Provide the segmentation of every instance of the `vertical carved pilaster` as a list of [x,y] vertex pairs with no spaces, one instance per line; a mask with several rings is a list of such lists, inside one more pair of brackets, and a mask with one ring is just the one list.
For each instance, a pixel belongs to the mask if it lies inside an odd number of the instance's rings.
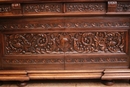
[[21,14],[22,13],[21,4],[19,3],[15,3],[11,4],[11,6],[13,15],[14,14]]
[[117,1],[108,1],[108,12],[116,12],[117,5]]

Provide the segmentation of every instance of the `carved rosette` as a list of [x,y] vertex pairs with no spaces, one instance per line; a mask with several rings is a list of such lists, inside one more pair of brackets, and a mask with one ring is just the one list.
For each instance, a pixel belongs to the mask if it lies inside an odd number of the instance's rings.
[[69,53],[125,53],[125,32],[81,32],[77,33],[73,32],[68,32],[64,33],[35,33],[17,34],[6,34],[5,37],[5,44],[6,42],[5,49],[5,53],[6,55],[17,54],[50,54],[54,53],[58,54]]

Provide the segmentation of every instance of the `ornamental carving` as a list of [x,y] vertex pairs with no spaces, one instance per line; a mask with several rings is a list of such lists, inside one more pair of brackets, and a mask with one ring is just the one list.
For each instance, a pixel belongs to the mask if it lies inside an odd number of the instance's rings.
[[56,58],[54,59],[52,58],[48,59],[50,58],[46,59],[5,59],[4,58],[3,63],[8,64],[63,64],[64,63],[64,59],[58,58],[60,59]]
[[[120,63],[127,62],[127,58],[123,57],[122,58],[112,57],[108,58],[110,57],[106,58],[100,58],[102,57],[98,58],[97,57],[95,58],[69,58],[65,59],[65,63],[67,64],[70,63],[68,64],[73,63],[73,64],[76,63]],[[54,58],[56,59],[50,58],[46,58],[48,59],[4,59],[3,62],[5,64],[63,64],[64,63],[64,59],[58,58],[60,59]]]
[[73,32],[64,32],[66,33],[58,32],[60,33],[54,32],[56,33],[36,33],[18,34],[6,34],[5,37],[5,53],[6,55],[17,54],[55,54],[72,53],[124,53],[125,51],[125,32],[81,32],[77,33]]
[[11,6],[9,5],[0,5],[0,13],[11,13]]
[[105,3],[67,3],[66,6],[66,12],[104,12],[106,9],[105,10],[106,6],[105,8]]
[[117,8],[117,12],[130,12],[130,2],[124,3],[123,2],[119,2]]
[[[17,29],[58,29],[56,28],[60,29],[69,28],[69,29],[76,28],[84,28],[82,29],[89,28],[107,28],[122,27],[128,27],[130,26],[129,22],[87,22],[89,21],[83,22],[68,22],[62,23],[64,22],[56,23],[49,23],[45,21],[46,22],[40,23],[35,22],[37,23],[27,23],[23,24],[19,23],[15,24],[17,23],[11,24],[12,23],[4,24],[0,24],[0,30],[4,30]],[[77,21],[79,20],[74,20]]]
[[48,3],[45,3],[41,4],[27,4],[23,5],[23,12],[26,13],[37,13],[44,12],[48,12],[61,13],[62,11],[62,4],[50,3],[46,4]]
[[67,63],[74,63],[72,64],[77,63],[116,63],[116,62],[120,63],[127,62],[127,58],[123,57],[120,58],[114,57],[100,58],[102,57],[98,58],[97,57],[95,58],[68,58],[64,61]]

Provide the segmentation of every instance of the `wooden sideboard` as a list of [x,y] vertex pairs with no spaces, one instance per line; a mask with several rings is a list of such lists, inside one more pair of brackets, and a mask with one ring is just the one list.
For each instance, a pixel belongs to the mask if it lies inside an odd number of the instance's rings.
[[130,0],[68,0],[0,0],[0,81],[19,81],[23,82],[35,79],[95,79],[108,80],[108,85],[112,84],[112,80],[123,79],[130,79],[130,45]]

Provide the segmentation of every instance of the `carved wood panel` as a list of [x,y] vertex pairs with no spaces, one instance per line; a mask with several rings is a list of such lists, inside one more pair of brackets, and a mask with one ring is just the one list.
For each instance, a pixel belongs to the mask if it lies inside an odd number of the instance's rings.
[[[52,1],[46,1],[47,2],[41,1],[41,3],[37,1],[36,3],[32,2],[25,3],[25,2],[10,3],[0,4],[0,49],[1,47],[0,54],[0,69],[41,69],[45,70],[54,69],[56,70],[61,69],[88,69],[97,68],[95,69],[102,68],[129,68],[130,48],[129,43],[130,45],[130,20],[129,16],[130,8],[130,3],[125,1],[110,1],[102,0],[95,2],[97,0],[83,0],[82,2],[78,0],[66,0],[68,1],[62,0],[61,2],[59,0],[55,3]],[[18,16],[20,17],[7,18],[4,16]],[[117,17],[114,16],[119,14],[123,13]]]
[[[16,68],[27,69],[33,69],[37,67],[37,69],[86,69],[91,67],[94,66],[97,68],[108,68],[112,67],[114,68],[118,66],[122,65],[122,67],[128,67],[128,58],[126,55],[126,40],[127,32],[125,31],[110,31],[112,32],[105,31],[99,32],[60,32],[32,33],[13,33],[15,34],[9,33],[5,33],[4,38],[5,43],[4,41],[5,46],[4,51],[4,57],[2,58],[3,64],[3,68],[13,68],[18,69]],[[106,66],[101,66],[104,64]],[[80,68],[81,66],[82,64],[82,68]],[[116,54],[117,56],[114,55]]]
[[82,12],[80,13],[84,12],[86,13],[89,12],[105,12],[106,11],[105,6],[107,4],[103,3],[66,3],[66,8],[65,9],[67,10],[64,10],[68,13],[69,12]]
[[22,29],[27,30],[29,29],[34,30],[38,29],[47,30],[53,30],[58,29],[62,30],[66,29],[68,30],[73,29],[80,30],[78,29],[83,29],[87,30],[89,28],[93,29],[97,28],[102,29],[106,28],[108,29],[119,28],[117,29],[122,28],[129,28],[130,25],[129,20],[130,19],[124,18],[119,18],[121,17],[113,18],[108,17],[104,18],[99,18],[85,17],[81,18],[80,16],[79,18],[73,17],[64,17],[66,18],[60,17],[62,18],[33,18],[29,19],[31,18],[24,19],[26,18],[8,19],[4,19],[0,20],[0,31],[7,30],[15,30],[13,29],[20,30],[24,30]]
[[105,55],[106,54],[102,55],[103,54],[98,55],[94,54],[90,55],[82,54],[66,54],[65,57],[65,69],[90,69],[94,68],[92,69],[96,68],[94,69],[101,68],[122,68],[120,67],[124,68],[128,68],[128,64],[129,64],[128,62],[129,58],[125,55],[122,54],[116,55],[107,54]]
[[117,8],[117,12],[130,12],[130,2],[118,2]]
[[107,58],[101,57],[97,57],[93,58],[89,57],[87,59],[87,55],[86,58],[66,58],[65,62],[71,64],[78,64],[82,63],[80,64],[87,63],[126,63],[128,59],[126,58],[128,57],[105,57]]
[[56,55],[57,54],[50,54],[52,55],[48,54],[43,54],[45,55],[5,55],[2,59],[2,67],[5,69],[13,69],[11,68],[16,69],[42,69],[40,70],[45,69],[43,70],[48,69],[64,69],[64,54],[60,54]]
[[3,62],[5,64],[64,64],[64,59],[60,58],[42,58],[40,59],[4,59]]
[[125,42],[126,34],[128,33],[124,32],[57,32],[53,33],[49,32],[51,33],[33,33],[15,34],[6,34],[5,37],[5,53],[6,55],[17,54],[55,54],[72,53],[125,53],[126,51],[126,40]]
[[42,13],[43,11],[43,13],[47,12],[52,13],[62,13],[62,3],[43,3],[41,4],[27,4],[23,5],[23,13],[27,14],[30,13],[28,14],[33,13]]
[[10,4],[6,5],[0,5],[0,13],[11,13],[11,8]]
[[[0,4],[0,15],[1,17],[8,16],[30,16],[34,15],[37,16],[41,15],[45,16],[50,15],[59,15],[57,16],[62,15],[60,16],[64,15],[68,16],[69,15],[81,15],[82,12],[82,15],[87,14],[105,14],[110,12],[127,12],[129,15],[130,9],[130,2],[126,1],[122,2],[120,1],[116,2],[118,1],[108,1],[106,2],[100,2],[96,3],[90,2],[77,2],[73,3],[67,2],[57,2],[59,3],[50,2],[46,3],[48,2],[34,3],[25,3],[21,2],[20,4],[20,2],[16,3],[10,3]],[[118,13],[114,13],[116,14]]]

